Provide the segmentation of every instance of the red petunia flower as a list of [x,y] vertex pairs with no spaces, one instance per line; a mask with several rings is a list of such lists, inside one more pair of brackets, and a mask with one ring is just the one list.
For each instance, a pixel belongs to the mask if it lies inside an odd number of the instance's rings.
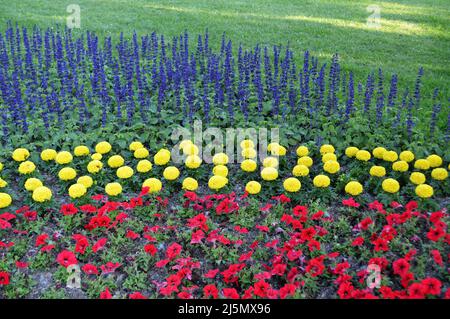
[[400,258],[393,262],[393,270],[394,274],[396,274],[402,277],[406,275],[409,271],[410,267],[410,265],[406,259],[402,258]]
[[236,290],[235,288],[223,288],[222,291],[223,296],[227,299],[239,299],[239,295]]
[[435,242],[439,241],[439,239],[445,236],[445,233],[443,229],[438,227],[439,228],[434,228],[432,227],[427,234],[427,238],[432,241]]
[[112,299],[112,296],[107,286],[104,291],[100,293],[100,299]]
[[408,288],[408,294],[410,298],[415,299],[422,299],[425,297],[425,293],[426,289],[421,283],[412,283]]
[[99,273],[99,272],[96,266],[92,264],[87,264],[82,267],[83,272],[88,275],[98,275]]
[[359,206],[360,208],[360,204],[355,201],[354,198],[350,197],[350,198],[342,200],[342,204],[345,206],[358,208]]
[[107,242],[107,238],[102,238],[98,240],[92,247],[93,252],[95,253],[97,252],[105,246]]
[[58,254],[56,261],[61,265],[66,268],[71,265],[75,264],[79,263],[78,262],[74,253],[70,251],[66,250],[63,250],[62,252]]
[[60,210],[63,215],[66,216],[75,215],[78,211],[78,210],[74,204],[72,203],[68,204],[66,204],[62,205]]
[[440,250],[433,250],[432,249],[431,254],[434,260],[439,266],[443,266],[443,260],[441,255],[439,251]]
[[167,248],[166,253],[166,257],[170,260],[171,260],[177,257],[180,253],[182,249],[182,246],[177,243],[173,243]]
[[143,295],[139,292],[135,292],[129,295],[130,300],[131,299],[148,299],[147,297]]
[[153,256],[156,254],[157,250],[157,248],[152,244],[148,244],[144,246],[144,251],[149,254]]
[[435,278],[430,277],[422,280],[421,283],[424,289],[424,293],[428,295],[433,295],[437,296],[441,294],[441,289],[442,285],[441,281]]
[[0,271],[0,286],[2,285],[4,286],[9,285],[10,281],[9,273],[5,271]]
[[218,294],[219,292],[217,288],[214,284],[210,284],[205,286],[204,286],[203,290],[204,298],[206,298],[213,297],[211,298],[216,299],[218,298]]

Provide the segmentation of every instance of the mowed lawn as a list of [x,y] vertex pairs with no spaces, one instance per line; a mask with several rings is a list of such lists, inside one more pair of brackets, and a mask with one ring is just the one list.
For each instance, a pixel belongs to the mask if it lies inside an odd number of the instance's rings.
[[[218,48],[223,31],[232,39],[236,48],[240,43],[246,48],[252,48],[257,42],[264,45],[289,44],[297,54],[297,59],[301,59],[303,51],[307,49],[326,62],[335,51],[340,54],[343,67],[354,71],[361,81],[370,70],[375,70],[381,66],[387,75],[398,73],[401,85],[413,86],[419,66],[425,67],[424,92],[430,96],[434,87],[439,87],[444,90],[444,97],[448,95],[450,80],[450,36],[448,28],[450,24],[450,0],[367,1],[299,0],[279,0],[275,1],[261,0],[179,0],[175,1],[161,0],[153,1],[139,0],[135,1],[115,0],[22,0],[18,1],[0,0],[0,31],[8,21],[17,22],[22,26],[31,27],[36,24],[42,27],[66,24],[66,6],[75,2],[81,6],[81,31],[92,30],[101,35],[109,34],[116,37],[122,32],[129,37],[135,29],[140,35],[155,31],[168,37],[178,35],[186,29],[194,36],[209,30],[212,47]],[[380,7],[381,28],[371,28],[366,24],[367,18],[374,12],[368,12],[367,7],[374,4]]]

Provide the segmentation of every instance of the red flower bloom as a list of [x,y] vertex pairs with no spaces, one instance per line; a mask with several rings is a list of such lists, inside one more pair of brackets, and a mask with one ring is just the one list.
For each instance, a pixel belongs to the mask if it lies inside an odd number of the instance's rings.
[[434,260],[439,266],[443,266],[443,260],[441,255],[439,251],[437,250],[433,250],[432,249],[431,254]]
[[63,215],[65,216],[74,215],[79,211],[73,203],[70,204],[66,204],[62,205],[60,210]]
[[217,299],[218,297],[218,291],[217,287],[213,284],[209,284],[209,285],[204,286],[203,290],[204,298],[207,298],[212,297],[213,299]]
[[342,200],[342,204],[345,206],[358,208],[359,206],[360,208],[360,204],[355,201],[351,196],[349,199],[346,199]]
[[351,245],[354,246],[359,246],[363,245],[364,241],[364,238],[362,237],[358,237],[354,239]]
[[1,285],[5,285],[5,286],[9,284],[10,282],[10,280],[9,273],[5,271],[0,271],[0,287]]
[[100,293],[100,299],[112,299],[112,296],[107,286],[104,291]]
[[92,274],[97,275],[99,274],[98,270],[96,266],[91,264],[87,264],[82,267],[83,272],[88,275]]
[[76,258],[74,253],[70,251],[64,250],[62,252],[58,254],[56,261],[61,265],[66,268],[71,265],[73,264],[77,264],[78,262]]
[[204,232],[200,229],[192,233],[191,238],[191,244],[196,244],[201,243],[201,242],[205,237]]
[[439,239],[445,236],[445,233],[443,229],[441,228],[434,228],[432,227],[427,234],[427,238],[432,241],[435,242],[439,241]]
[[373,222],[371,218],[368,217],[364,219],[359,223],[359,227],[363,230],[367,230],[370,225],[374,223]]
[[180,253],[182,249],[182,246],[177,243],[173,243],[167,248],[166,253],[166,257],[171,260],[177,257]]
[[338,290],[338,294],[341,299],[348,299],[352,298],[355,289],[351,283],[347,281],[342,283],[341,283]]
[[422,299],[425,297],[425,293],[426,289],[421,283],[412,283],[408,288],[408,293],[410,298],[415,299]]
[[231,288],[223,288],[222,292],[223,296],[227,299],[239,299],[239,295],[236,290],[237,289]]
[[116,263],[108,262],[105,264],[100,266],[101,269],[103,274],[108,274],[113,272],[122,265],[120,263]]
[[153,257],[156,254],[157,250],[157,248],[152,244],[148,244],[144,246],[144,248],[145,252],[152,255]]
[[205,278],[213,279],[217,274],[219,271],[219,269],[212,269],[214,270],[210,270],[205,274],[204,275]]
[[435,278],[430,277],[428,278],[423,279],[421,283],[424,289],[424,293],[437,296],[441,294],[441,292],[442,282]]
[[47,243],[47,240],[49,236],[48,234],[40,234],[42,235],[38,235],[36,239],[35,245],[36,247],[44,245]]
[[393,262],[393,268],[394,274],[396,274],[402,277],[406,275],[408,272],[410,268],[410,265],[406,259],[402,258],[401,258]]
[[93,246],[92,249],[95,254],[97,252],[105,246],[107,242],[107,238],[103,238],[99,239]]
[[130,300],[131,299],[148,299],[147,297],[143,295],[139,292],[135,292],[129,295]]
[[294,284],[285,284],[279,291],[279,295],[281,299],[285,299],[286,297],[291,296],[291,297],[294,295],[297,288],[296,287]]
[[80,206],[79,208],[82,212],[87,213],[95,213],[97,212],[97,208],[95,206],[88,204],[86,205]]
[[27,262],[23,262],[17,261],[15,263],[17,268],[21,269],[26,268],[28,267],[28,263]]

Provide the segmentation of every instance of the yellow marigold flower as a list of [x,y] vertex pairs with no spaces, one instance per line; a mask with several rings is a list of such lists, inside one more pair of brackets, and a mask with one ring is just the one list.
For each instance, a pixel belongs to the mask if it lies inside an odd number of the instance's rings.
[[276,168],[272,167],[264,167],[261,172],[261,176],[264,180],[268,181],[272,181],[278,178],[278,172]]
[[350,158],[355,157],[356,153],[360,150],[356,147],[350,146],[352,147],[347,147],[345,151],[346,156]]
[[432,196],[433,196],[434,192],[433,188],[430,185],[426,184],[421,184],[417,186],[416,187],[415,192],[417,196],[421,197],[422,198],[428,198]]
[[358,160],[362,161],[366,161],[366,162],[370,160],[371,159],[371,155],[368,151],[364,150],[359,150],[355,155]]
[[405,161],[397,161],[392,164],[392,169],[395,171],[404,172],[408,171],[409,167],[409,164]]
[[98,153],[94,153],[91,157],[92,160],[98,160],[98,161],[102,160],[103,157],[102,154]]
[[35,202],[37,202],[42,203],[46,201],[50,201],[52,197],[52,192],[48,187],[42,186],[37,188],[33,191],[32,197]]
[[165,165],[170,161],[171,155],[170,151],[166,149],[162,148],[164,149],[160,149],[154,156],[154,163],[159,166],[161,166]]
[[60,164],[61,165],[69,164],[73,159],[73,157],[71,153],[67,151],[62,151],[58,153],[57,154],[55,158],[56,163]]
[[241,148],[243,149],[250,148],[254,148],[254,142],[252,140],[248,139],[244,140],[242,140],[240,144]]
[[201,163],[202,163],[202,159],[197,155],[190,155],[186,157],[185,162],[186,167],[190,168],[191,169],[195,169],[199,167],[200,167]]
[[143,159],[148,157],[149,156],[149,152],[146,148],[142,147],[144,148],[140,148],[134,151],[134,157],[138,159]]
[[435,154],[433,154],[427,157],[427,161],[430,163],[430,167],[434,168],[438,167],[442,165],[443,161],[441,157]]
[[208,184],[209,188],[213,190],[218,190],[222,188],[228,183],[228,179],[226,177],[214,175],[209,179]]
[[258,194],[261,190],[261,185],[259,182],[255,181],[250,181],[246,184],[245,189],[249,194],[255,195]]
[[228,175],[228,168],[224,165],[218,165],[213,168],[213,174],[225,177],[229,176]]
[[356,196],[362,193],[363,191],[363,187],[359,182],[355,181],[351,181],[347,183],[345,187],[345,192],[353,196]]
[[188,177],[184,179],[182,183],[182,188],[189,191],[193,191],[197,190],[198,186],[198,182],[194,178]]
[[322,157],[322,162],[325,163],[329,161],[337,161],[337,156],[333,153],[325,153]]
[[337,173],[340,169],[340,165],[337,161],[333,160],[328,160],[330,161],[325,162],[324,166],[324,170],[329,173],[332,174],[333,174]]
[[394,151],[387,151],[383,153],[383,160],[390,162],[395,162],[398,158],[398,156],[396,152]]
[[7,186],[8,184],[4,179],[0,178],[0,188],[3,188]]
[[193,144],[188,144],[183,147],[183,154],[188,155],[198,155],[199,153],[199,149],[197,145]]
[[372,152],[372,153],[374,157],[379,159],[383,159],[384,153],[388,151],[383,147],[376,147]]
[[108,160],[108,166],[112,168],[118,168],[124,165],[125,161],[123,157],[120,155],[112,155]]
[[183,148],[189,145],[191,145],[194,143],[190,140],[182,140],[184,141],[180,142],[179,147],[179,149],[185,149]]
[[108,183],[105,188],[105,192],[109,195],[112,196],[116,196],[122,193],[122,187],[120,183],[114,182],[112,183]]
[[322,155],[328,153],[334,153],[335,151],[335,149],[333,145],[327,144],[325,144],[320,147],[320,152]]
[[386,171],[384,167],[382,166],[372,166],[370,169],[369,174],[372,176],[378,177],[382,177],[386,175]]
[[0,171],[2,171],[3,167],[3,165],[0,161]]
[[142,148],[144,148],[144,146],[141,142],[137,141],[132,142],[129,146],[129,150],[133,152],[134,152],[139,149]]
[[296,153],[298,157],[300,157],[307,156],[309,153],[309,149],[305,146],[300,146],[296,149]]
[[74,151],[74,155],[78,157],[90,155],[90,151],[88,147],[83,145],[82,145],[80,146],[75,147]]
[[23,161],[19,166],[18,170],[20,174],[29,174],[35,171],[36,167],[34,163],[30,161]]
[[89,162],[87,166],[87,169],[89,173],[94,174],[100,172],[100,171],[103,167],[103,163],[101,161],[97,160],[92,160],[94,161]]
[[84,175],[86,176],[82,176],[77,179],[77,184],[83,184],[86,189],[91,187],[92,186],[94,181],[93,180],[90,176]]
[[414,168],[422,170],[428,170],[430,167],[430,162],[426,159],[417,159],[414,164]]
[[285,156],[287,151],[286,148],[280,145],[273,145],[270,151],[271,153],[271,155],[281,156]]
[[318,175],[314,177],[313,182],[314,186],[320,188],[325,188],[329,186],[330,184],[330,179],[328,176],[324,175]]
[[278,159],[275,157],[266,157],[263,161],[263,166],[266,167],[274,167],[274,168],[278,167],[279,163]]
[[383,180],[382,185],[383,190],[389,193],[395,193],[399,191],[400,187],[400,186],[397,180],[390,178],[386,178],[388,179]]
[[444,180],[448,177],[448,173],[446,169],[444,168],[434,168],[432,171],[431,175],[433,179],[438,180]]
[[10,206],[12,202],[12,198],[9,194],[5,193],[0,193],[0,209],[6,208]]
[[408,162],[408,163],[413,161],[415,157],[413,153],[411,151],[405,150],[407,151],[402,151],[399,156],[400,158],[400,160]]
[[152,163],[148,160],[140,160],[138,163],[136,168],[139,173],[146,173],[152,170]]
[[149,189],[149,193],[154,193],[159,192],[162,188],[162,182],[158,179],[154,178],[150,178],[146,180],[145,180],[143,184],[143,187],[148,187]]
[[229,162],[229,158],[228,158],[227,154],[223,153],[219,153],[214,155],[212,160],[213,160],[214,165],[225,165]]
[[78,184],[74,184],[69,187],[69,196],[74,199],[79,198],[85,195],[87,191],[86,187],[82,184],[80,184],[76,183]]
[[270,143],[269,143],[267,147],[267,151],[270,152],[272,151],[272,148],[275,148],[279,146],[281,144],[274,142]]
[[283,183],[283,186],[286,191],[291,192],[297,192],[299,191],[301,187],[301,183],[300,182],[297,178],[293,177],[289,177],[291,178],[287,178]]
[[55,159],[57,155],[57,152],[53,149],[46,149],[41,152],[40,156],[42,160],[48,162],[46,161],[51,161]]
[[255,158],[257,155],[257,153],[255,149],[251,148],[244,148],[241,153],[242,157],[247,158],[245,159],[251,158]]
[[127,179],[133,176],[134,172],[134,171],[131,167],[127,166],[123,166],[119,168],[118,168],[116,172],[117,177],[121,179]]
[[173,166],[169,166],[164,169],[163,174],[164,178],[171,181],[176,179],[179,177],[180,173],[180,172],[177,167]]
[[297,165],[293,167],[292,173],[293,175],[299,177],[307,176],[309,173],[309,168],[307,166],[303,165]]
[[298,166],[299,165],[303,165],[308,167],[308,168],[312,166],[313,165],[313,161],[311,157],[307,156],[302,156],[304,157],[300,157],[297,161]]
[[100,154],[106,154],[110,152],[112,148],[111,144],[105,141],[103,141],[99,143],[95,146],[95,151]]
[[28,191],[33,191],[37,188],[43,186],[43,182],[36,178],[28,178],[25,183],[25,189]]
[[419,172],[413,172],[410,176],[410,181],[414,184],[419,185],[425,183],[426,179],[425,175],[423,173]]
[[27,149],[23,148],[17,148],[19,149],[15,149],[12,154],[12,159],[13,157],[14,161],[21,162],[26,160],[30,155],[29,151]]
[[74,169],[69,167],[64,167],[66,168],[63,168],[59,171],[58,176],[61,180],[66,181],[75,179],[77,175],[77,173]]
[[241,169],[246,172],[251,172],[255,171],[257,167],[257,163],[253,160],[249,159],[245,159],[241,164]]

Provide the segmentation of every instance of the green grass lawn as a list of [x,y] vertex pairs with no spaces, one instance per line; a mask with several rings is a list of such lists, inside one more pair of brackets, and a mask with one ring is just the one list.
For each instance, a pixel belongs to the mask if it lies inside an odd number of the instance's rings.
[[[370,1],[300,0],[240,0],[176,0],[136,1],[114,0],[28,0],[12,1],[0,0],[0,23],[4,25],[9,20],[31,27],[36,24],[42,27],[66,23],[66,5],[77,2],[81,7],[81,31],[91,30],[116,36],[121,32],[130,35],[134,29],[140,34],[149,33],[153,31],[169,36],[178,35],[186,29],[193,34],[203,33],[207,28],[210,32],[211,46],[218,48],[223,31],[234,41],[236,47],[240,43],[249,48],[258,43],[269,45],[289,43],[299,58],[305,49],[327,61],[335,51],[339,53],[344,68],[353,70],[359,78],[381,66],[386,74],[398,73],[402,85],[413,85],[419,66],[425,67],[424,88],[428,95],[432,95],[432,89],[437,86],[446,91],[450,85],[450,34],[447,29],[450,24],[450,2],[446,0]],[[366,9],[371,4],[379,4],[381,11],[381,29],[368,28],[366,21],[370,13]]]

